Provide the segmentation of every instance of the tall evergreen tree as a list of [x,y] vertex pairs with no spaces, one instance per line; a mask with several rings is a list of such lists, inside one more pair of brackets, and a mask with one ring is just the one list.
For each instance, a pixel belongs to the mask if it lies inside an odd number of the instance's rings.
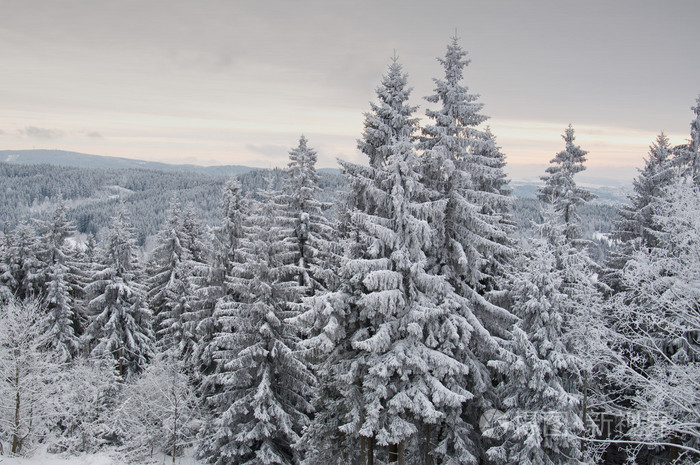
[[465,384],[473,396],[465,405],[463,415],[470,425],[471,453],[475,459],[483,452],[477,444],[475,427],[482,412],[491,407],[491,371],[487,366],[487,362],[500,356],[501,338],[508,337],[508,328],[515,320],[514,316],[497,302],[502,293],[497,291],[507,263],[514,252],[508,236],[511,229],[505,176],[503,172],[503,156],[498,149],[490,131],[481,129],[480,125],[488,118],[480,113],[483,106],[462,82],[465,68],[469,62],[456,37],[448,45],[445,57],[439,59],[444,69],[444,79],[435,79],[435,93],[427,98],[429,102],[441,104],[438,109],[425,111],[433,123],[425,128],[421,147],[425,149],[424,175],[427,183],[446,202],[444,219],[434,226],[437,231],[436,247],[429,255],[437,273],[445,276],[462,300],[459,312],[473,327],[463,362],[469,366],[469,375]]
[[546,169],[547,175],[541,178],[546,184],[538,190],[538,197],[545,202],[553,202],[557,211],[562,217],[566,227],[564,232],[567,240],[572,242],[581,239],[580,218],[576,211],[579,206],[593,199],[595,196],[587,190],[576,185],[573,175],[585,170],[586,152],[573,143],[575,139],[573,126],[569,125],[563,136],[566,145],[565,150],[561,151],[550,162],[551,166]]
[[[306,463],[324,463],[335,450],[349,458],[360,455],[366,463],[373,463],[376,458],[402,462],[405,449],[439,463],[475,463],[478,459],[474,431],[464,414],[470,400],[484,392],[489,382],[482,360],[475,361],[473,343],[488,341],[495,352],[498,345],[471,310],[474,301],[456,293],[448,278],[440,272],[435,244],[444,240],[441,230],[431,225],[444,224],[448,200],[441,198],[441,192],[426,185],[429,181],[412,144],[413,120],[403,112],[396,119],[403,118],[407,126],[396,131],[396,135],[373,153],[389,154],[381,164],[373,163],[367,168],[343,162],[346,179],[351,187],[347,227],[346,257],[340,270],[341,288],[313,301],[314,306],[308,316],[315,316],[319,331],[314,343],[331,353],[322,366],[326,400],[302,444],[311,450]],[[485,309],[511,316],[477,295]],[[339,451],[331,438],[336,438],[351,448]],[[406,83],[405,75],[383,81]],[[395,60],[389,74],[402,71]],[[391,90],[394,94],[408,96],[403,88]],[[389,446],[387,456],[374,446]],[[323,439],[313,447],[313,436]]]
[[193,266],[190,252],[186,247],[189,243],[184,229],[180,203],[174,200],[170,206],[166,223],[157,236],[158,243],[151,256],[151,261],[148,266],[147,295],[149,306],[153,314],[154,329],[161,351],[173,351],[173,355],[179,359],[187,357],[192,348],[194,336],[188,324],[188,316],[191,312],[191,299],[192,293],[190,280]]
[[521,254],[514,264],[514,273],[510,276],[513,311],[519,320],[513,329],[513,336],[505,345],[502,360],[491,363],[502,375],[497,391],[503,413],[484,435],[496,439],[487,454],[493,463],[552,464],[567,464],[580,457],[580,441],[576,439],[584,429],[580,415],[581,399],[580,392],[572,387],[580,385],[582,364],[580,358],[575,355],[569,342],[572,320],[570,314],[577,305],[565,291],[565,273],[560,267],[557,245],[563,242],[563,225],[553,221],[553,207],[551,203],[545,216],[548,220],[540,228],[541,237],[529,238],[531,249]]
[[562,281],[558,290],[567,297],[567,312],[564,319],[564,334],[567,350],[578,364],[569,367],[570,377],[566,387],[567,393],[580,397],[580,413],[584,428],[590,427],[589,397],[597,388],[594,383],[597,367],[597,353],[600,348],[598,342],[602,336],[602,286],[597,277],[602,270],[590,257],[583,241],[577,208],[596,197],[587,190],[576,185],[574,175],[584,170],[587,152],[575,145],[574,129],[570,124],[563,136],[567,148],[557,154],[547,169],[548,175],[543,177],[545,184],[539,190],[538,195],[548,213],[545,217],[550,233],[549,240],[552,246],[557,270],[561,273]]
[[[419,122],[413,115],[416,107],[409,105],[410,88],[406,87],[407,77],[395,56],[376,91],[379,103],[371,103],[371,109],[365,116],[363,136],[358,142],[358,147],[369,159],[369,167],[341,162],[349,190],[340,212],[339,230],[343,236],[344,252],[343,265],[339,267],[339,289],[307,300],[308,309],[293,322],[307,330],[309,337],[303,341],[305,349],[318,360],[319,389],[315,395],[315,416],[300,445],[306,452],[306,464],[321,464],[341,455],[347,457],[358,454],[357,441],[361,442],[364,455],[368,446],[373,447],[373,438],[358,437],[357,430],[362,413],[358,408],[361,403],[361,379],[356,377],[357,369],[350,366],[357,353],[351,344],[351,334],[367,323],[360,315],[356,300],[363,288],[362,279],[349,264],[349,260],[362,260],[371,245],[361,233],[353,217],[353,212],[360,211],[368,213],[377,212],[383,208],[373,194],[381,189],[379,175],[391,153],[391,146],[400,135],[414,141]],[[347,423],[355,426],[346,426],[341,432],[341,426]]]
[[311,408],[308,402],[314,378],[308,368],[296,355],[298,340],[285,318],[293,315],[288,302],[298,302],[303,289],[298,282],[298,266],[293,263],[294,251],[290,238],[291,230],[286,221],[280,221],[281,206],[276,200],[277,196],[268,191],[263,193],[265,203],[256,205],[244,224],[244,235],[239,252],[242,258],[233,271],[232,287],[236,290],[235,300],[230,298],[217,304],[216,314],[223,327],[214,340],[218,350],[214,353],[220,368],[211,381],[221,387],[210,399],[217,413],[212,433],[203,445],[203,455],[218,464],[231,463],[296,464],[300,460],[292,447],[308,420]]
[[362,137],[358,142],[358,149],[368,157],[370,166],[380,170],[390,155],[389,148],[394,141],[407,136],[411,141],[415,141],[415,135],[418,125],[418,119],[413,115],[418,107],[407,104],[412,89],[407,86],[407,77],[398,61],[398,57],[394,56],[387,72],[383,77],[380,85],[376,90],[378,103],[370,102],[370,112],[365,113],[364,128]]
[[299,283],[307,289],[306,294],[310,295],[333,286],[335,281],[332,268],[337,261],[333,243],[333,231],[323,212],[331,206],[317,200],[320,189],[318,184],[319,178],[315,167],[317,159],[316,151],[309,147],[306,139],[302,134],[298,146],[290,151],[287,175],[284,182],[284,192],[287,199],[289,213],[294,223],[293,239],[296,245],[297,255],[296,263],[300,269]]
[[425,178],[447,203],[444,224],[439,226],[444,241],[443,256],[438,258],[438,266],[449,268],[453,286],[458,289],[465,283],[468,288],[461,291],[466,296],[475,292],[480,293],[494,285],[497,277],[490,275],[494,263],[507,261],[507,256],[512,253],[507,237],[510,227],[508,215],[509,204],[507,182],[503,171],[504,158],[489,130],[482,130],[478,126],[489,118],[481,114],[482,104],[477,102],[478,96],[469,92],[467,87],[462,84],[464,69],[468,64],[465,53],[455,36],[448,46],[445,58],[438,59],[445,69],[445,79],[435,79],[435,94],[426,98],[430,102],[442,104],[438,110],[426,110],[427,116],[435,122],[425,127],[421,147],[425,149]]
[[[247,207],[241,192],[241,186],[237,178],[231,178],[226,183],[222,191],[221,208],[222,223],[211,232],[211,247],[206,266],[199,266],[195,269],[194,276],[195,297],[192,304],[194,315],[196,342],[192,356],[192,363],[198,367],[198,371],[203,375],[211,374],[215,369],[214,351],[216,347],[213,341],[221,326],[214,312],[217,302],[234,292],[228,285],[234,269],[240,261],[239,251],[243,235],[243,223],[247,214]],[[211,387],[203,384],[204,391],[209,391]]]
[[696,101],[696,105],[690,109],[694,112],[695,118],[691,121],[690,128],[690,139],[688,143],[676,148],[674,161],[679,168],[679,172],[682,177],[691,179],[696,185],[700,185],[700,95]]
[[122,205],[114,219],[102,251],[101,266],[86,290],[91,299],[88,305],[90,320],[85,336],[88,348],[93,355],[114,358],[119,376],[125,378],[141,371],[152,356],[154,336],[151,327],[151,313],[146,304],[143,286],[139,282],[139,264],[136,257],[133,235],[129,226],[125,209]]
[[607,285],[616,290],[620,290],[621,283],[620,279],[622,270],[633,253],[640,247],[657,247],[657,238],[660,231],[660,226],[655,218],[655,209],[658,204],[658,200],[665,197],[667,188],[673,184],[676,175],[671,157],[672,148],[668,139],[662,131],[650,147],[649,155],[645,162],[645,166],[633,181],[633,191],[628,197],[629,203],[622,206],[618,209],[619,219],[616,224],[615,238],[620,242],[611,253],[606,264],[608,268],[603,277]]
[[221,276],[218,281],[222,291],[224,288],[224,280],[223,276],[230,275],[231,271],[238,261],[237,252],[243,236],[243,223],[246,216],[246,210],[240,182],[236,178],[232,178],[227,181],[222,192],[221,208],[222,218],[221,225],[214,232],[213,258],[215,269],[222,270],[217,273]]
[[46,337],[46,346],[59,353],[59,360],[68,361],[78,354],[79,348],[79,335],[82,330],[82,323],[85,317],[82,305],[82,293],[86,277],[79,269],[74,257],[75,253],[68,246],[66,240],[77,232],[66,217],[65,204],[61,201],[54,211],[50,220],[44,222],[40,225],[41,233],[41,249],[39,255],[44,265],[44,306],[48,315],[44,321]]
[[[432,252],[436,232],[428,224],[441,220],[445,201],[425,201],[436,196],[421,182],[419,160],[407,136],[393,143],[384,170],[378,173],[382,190],[367,188],[379,202],[381,215],[358,211],[353,215],[365,243],[372,244],[368,256],[347,263],[361,279],[362,293],[355,303],[363,322],[350,338],[358,356],[353,362],[357,378],[353,384],[362,383],[362,410],[357,433],[380,445],[389,446],[389,461],[401,461],[406,442],[420,431],[427,435],[419,440],[420,448],[441,463],[471,463],[476,460],[468,437],[469,427],[462,419],[462,404],[473,397],[465,381],[472,367],[465,361],[469,340],[474,334],[472,322],[458,310],[465,303],[454,291],[444,276],[433,274],[426,253]],[[342,426],[344,432],[351,432],[354,425],[350,423]],[[440,433],[432,437],[429,432],[432,427]]]
[[377,174],[385,167],[397,137],[404,137],[414,141],[419,122],[413,115],[416,107],[409,105],[410,88],[406,87],[407,77],[395,56],[376,91],[379,103],[371,103],[371,111],[366,113],[362,138],[358,142],[358,147],[369,159],[370,167],[341,162],[350,189],[341,208],[338,229],[341,235],[344,252],[338,267],[338,288],[306,300],[307,310],[293,320],[294,324],[307,329],[308,337],[303,342],[305,350],[317,361],[316,369],[320,384],[314,398],[316,413],[299,446],[306,452],[305,464],[324,464],[340,456],[348,458],[360,455],[358,440],[362,445],[362,454],[367,455],[367,449],[373,447],[373,438],[358,437],[359,423],[363,414],[359,407],[361,403],[361,376],[353,361],[358,352],[351,344],[351,335],[367,323],[365,317],[361,316],[356,300],[364,287],[362,278],[351,264],[368,256],[367,251],[371,246],[353,218],[353,212],[377,212],[384,208],[374,196],[380,189],[381,180]]
[[198,219],[197,212],[192,204],[188,203],[185,207],[182,216],[183,245],[188,252],[192,260],[197,263],[206,263],[206,253],[207,245],[204,239],[204,233],[201,225]]
[[633,192],[629,197],[630,204],[620,208],[619,213],[621,219],[617,226],[616,237],[625,243],[638,240],[644,247],[652,247],[656,245],[656,233],[660,228],[654,218],[653,208],[656,200],[664,196],[666,189],[674,182],[674,175],[671,165],[671,157],[672,148],[668,138],[661,132],[649,149],[649,155],[645,162],[645,166],[633,182]]
[[4,297],[21,301],[41,296],[43,284],[43,271],[44,267],[39,256],[40,250],[38,237],[34,228],[23,222],[6,236],[3,261],[0,265],[0,285]]

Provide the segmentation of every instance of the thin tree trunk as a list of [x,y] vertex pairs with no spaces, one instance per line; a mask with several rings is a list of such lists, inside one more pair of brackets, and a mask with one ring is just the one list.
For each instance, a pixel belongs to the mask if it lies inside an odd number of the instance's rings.
[[120,346],[119,353],[119,376],[122,381],[123,379],[123,346]]
[[360,436],[360,449],[361,447],[360,456],[360,464],[362,465],[366,465],[366,439],[364,436]]
[[13,434],[12,447],[11,452],[14,454],[18,454],[21,449],[20,426],[20,405],[21,399],[19,389],[16,392],[16,397]]
[[172,439],[173,443],[172,448],[172,464],[175,465],[177,448],[177,429],[178,409],[176,393],[174,391],[175,391],[173,388],[174,401],[174,418],[173,435]]
[[368,444],[367,451],[367,465],[374,465],[374,437],[370,437],[366,439]]
[[389,463],[398,462],[398,444],[389,444],[389,455],[388,459]]
[[405,451],[405,441],[401,441],[398,446],[398,465],[405,465],[404,453]]
[[15,409],[13,435],[11,452],[14,454],[18,454],[21,450],[22,440],[20,437],[20,409],[21,405],[20,384],[20,370],[18,362],[19,358],[19,349],[15,349],[15,372],[14,385],[16,390]]
[[[586,371],[584,372],[583,393],[582,420],[584,429],[584,435],[587,429],[587,408],[588,386],[588,372]],[[584,452],[585,450],[585,441],[581,441],[581,451]]]
[[427,424],[426,433],[425,448],[424,461],[424,465],[430,465],[430,461],[431,457],[430,453],[431,449],[431,440],[432,426],[431,424]]

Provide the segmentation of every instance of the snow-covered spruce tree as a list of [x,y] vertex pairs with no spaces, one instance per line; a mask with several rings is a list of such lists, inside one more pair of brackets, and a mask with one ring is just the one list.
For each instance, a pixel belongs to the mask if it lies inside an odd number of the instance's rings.
[[672,148],[668,139],[662,131],[650,147],[648,157],[645,161],[645,166],[633,181],[633,191],[628,197],[629,203],[618,209],[619,219],[616,224],[615,237],[620,243],[612,252],[607,264],[609,270],[604,277],[606,283],[614,289],[619,289],[620,283],[620,273],[632,253],[639,247],[653,247],[657,245],[657,236],[660,229],[654,218],[654,208],[658,200],[665,197],[667,188],[674,182],[675,176],[671,158]]
[[553,202],[557,211],[562,217],[566,227],[564,233],[568,241],[573,242],[581,239],[580,218],[576,211],[579,206],[596,197],[587,190],[576,185],[574,175],[585,170],[585,164],[587,151],[582,150],[579,146],[574,144],[575,137],[573,128],[570,124],[562,137],[566,145],[565,150],[558,153],[550,162],[551,166],[546,169],[548,175],[541,177],[545,184],[538,189],[538,198],[544,202]]
[[[325,372],[321,366],[325,353],[317,347],[315,338],[320,330],[314,326],[320,315],[316,315],[317,303],[325,293],[335,290],[339,284],[337,273],[340,261],[341,248],[335,241],[339,236],[322,212],[331,206],[316,200],[320,189],[318,185],[319,177],[315,168],[317,157],[316,152],[308,146],[306,137],[301,136],[298,146],[290,151],[290,160],[283,186],[288,213],[293,223],[293,241],[296,252],[295,262],[299,268],[298,282],[304,289],[303,303],[290,303],[291,308],[299,315],[286,320],[305,340],[299,342],[303,349],[300,353],[312,366],[315,378]],[[324,424],[323,416],[329,412],[324,411],[325,404],[333,401],[333,389],[323,384],[316,384],[311,402],[316,403],[317,423]],[[339,432],[335,429],[333,434],[316,427],[307,432],[307,437],[314,436],[308,443],[314,443],[323,441],[332,442]],[[295,445],[298,451],[308,452],[308,447],[300,442]],[[333,452],[326,447],[325,453]],[[317,431],[321,435],[314,435],[313,431]]]
[[407,86],[407,76],[399,62],[398,57],[394,56],[387,72],[382,78],[381,84],[376,89],[377,97],[380,103],[370,103],[372,111],[365,113],[364,129],[362,136],[357,145],[358,149],[369,158],[369,168],[358,165],[342,164],[346,172],[353,174],[345,177],[350,187],[346,199],[345,211],[341,212],[340,225],[341,229],[347,228],[350,223],[348,215],[353,208],[368,212],[374,212],[376,202],[367,193],[362,190],[367,183],[368,178],[380,182],[373,173],[382,169],[389,154],[390,147],[400,136],[407,136],[411,141],[415,141],[418,128],[418,119],[413,115],[418,107],[409,105],[408,100],[412,89]]
[[207,259],[207,245],[205,239],[205,235],[201,224],[198,219],[197,212],[192,203],[188,203],[185,207],[182,216],[182,229],[184,240],[183,246],[189,253],[191,258],[194,262],[199,264],[206,263]]
[[415,141],[415,135],[418,125],[418,119],[414,116],[417,106],[412,106],[407,103],[412,89],[406,86],[407,76],[398,62],[398,58],[394,56],[388,70],[387,74],[383,76],[381,84],[376,90],[378,103],[370,102],[370,112],[365,113],[364,128],[362,137],[358,142],[358,149],[368,157],[370,166],[376,169],[381,169],[390,155],[389,149],[393,140],[397,140],[402,137],[408,137],[411,141]]
[[496,143],[496,139],[488,126],[483,132],[483,138],[472,142],[472,148],[466,160],[467,170],[471,176],[473,188],[478,192],[492,194],[492,196],[483,195],[481,205],[487,212],[503,215],[506,219],[509,213],[510,203],[508,196],[511,192],[506,174],[504,170],[506,164],[504,155]]
[[700,395],[700,341],[700,297],[697,292],[700,281],[700,263],[697,259],[700,249],[700,196],[696,184],[684,182],[680,179],[668,189],[667,197],[657,200],[655,220],[660,227],[655,247],[641,248],[632,254],[621,274],[623,291],[615,295],[611,302],[616,318],[614,345],[617,363],[612,364],[612,376],[618,385],[631,388],[624,391],[617,407],[634,419],[626,433],[626,439],[637,445],[655,448],[659,457],[670,463],[696,463],[700,458],[700,429],[698,421],[698,411]]
[[385,166],[393,138],[403,134],[414,140],[418,120],[413,115],[416,108],[407,104],[411,89],[406,87],[407,77],[395,56],[377,91],[378,104],[372,103],[370,112],[365,114],[365,129],[357,147],[369,158],[370,167],[341,162],[349,188],[341,213],[338,230],[343,237],[345,264],[339,267],[339,289],[304,300],[308,308],[292,322],[308,332],[303,344],[307,352],[319,362],[316,367],[319,385],[314,397],[315,413],[312,424],[306,431],[298,447],[305,451],[305,464],[324,464],[340,456],[349,460],[360,453],[358,441],[362,444],[363,456],[366,445],[365,437],[358,438],[356,434],[340,432],[342,423],[359,421],[360,389],[361,381],[341,378],[350,372],[350,362],[356,353],[351,345],[349,337],[361,324],[356,304],[357,290],[363,288],[362,279],[348,266],[347,261],[363,258],[370,244],[362,242],[364,238],[351,218],[353,211],[376,212],[379,206],[370,191],[376,190],[380,180],[377,174]]
[[371,244],[366,256],[346,263],[361,280],[360,294],[355,303],[360,316],[360,325],[350,336],[352,347],[358,354],[352,365],[357,377],[353,384],[362,383],[360,421],[345,423],[340,430],[367,438],[367,442],[389,447],[388,460],[403,463],[405,448],[410,438],[416,445],[409,452],[429,457],[437,462],[458,464],[475,463],[474,447],[469,438],[471,427],[463,419],[463,405],[474,397],[467,380],[472,364],[466,360],[469,342],[476,332],[475,321],[460,310],[468,302],[454,292],[446,277],[432,273],[430,258],[425,254],[432,252],[437,235],[430,223],[441,222],[446,202],[442,200],[428,200],[437,196],[421,181],[420,160],[406,135],[392,144],[384,169],[376,173],[383,189],[367,185],[366,190],[378,204],[377,213],[353,212],[353,218],[365,243]]
[[361,415],[360,382],[357,372],[350,370],[357,351],[353,349],[349,338],[352,331],[360,327],[360,318],[356,301],[359,296],[355,291],[362,288],[362,277],[347,265],[347,261],[360,258],[368,247],[360,242],[359,232],[350,222],[349,216],[343,214],[344,220],[341,230],[344,252],[340,259],[337,288],[304,299],[305,311],[287,321],[306,335],[300,344],[306,358],[312,360],[318,382],[313,393],[314,414],[310,425],[305,429],[302,437],[295,447],[302,452],[304,465],[324,465],[341,459],[343,463],[354,463],[360,456],[365,457],[366,441],[364,437],[358,438],[356,434],[342,432],[340,426],[346,423],[356,423]]
[[77,319],[74,314],[74,299],[70,296],[71,287],[67,278],[68,272],[68,267],[60,263],[55,263],[49,267],[47,275],[45,302],[47,315],[43,322],[45,337],[44,344],[46,348],[57,353],[62,361],[70,361],[79,353],[80,343],[74,325]]
[[296,262],[300,270],[299,283],[307,289],[305,294],[309,296],[334,286],[335,282],[332,267],[337,261],[337,251],[333,241],[334,233],[328,219],[324,216],[323,211],[330,208],[329,204],[322,203],[317,198],[320,188],[318,184],[319,178],[315,167],[317,159],[316,151],[308,147],[306,138],[302,134],[298,146],[289,152],[289,162],[283,188],[288,206],[288,213],[294,221],[293,239],[296,244],[297,255]]
[[[227,284],[235,265],[241,261],[238,252],[243,235],[243,223],[247,213],[245,202],[241,194],[241,186],[237,178],[231,178],[226,183],[222,191],[221,208],[221,225],[211,231],[211,247],[206,266],[198,266],[194,271],[193,283],[195,288],[195,297],[192,304],[194,315],[196,342],[192,355],[191,364],[198,367],[197,372],[204,376],[212,373],[216,366],[213,354],[216,348],[213,343],[216,333],[222,329],[214,312],[217,302],[230,292]],[[210,389],[206,384],[202,384],[201,396]]]
[[9,241],[9,234],[5,234],[5,231],[0,231],[0,305],[9,302],[13,297],[12,292],[7,281],[9,277],[7,273],[9,269],[8,265],[7,256],[10,244]]
[[[427,183],[448,201],[443,224],[436,226],[441,234],[444,246],[436,252],[438,259],[436,265],[442,268],[460,294],[475,301],[476,306],[481,300],[477,294],[484,294],[495,286],[499,273],[497,264],[507,262],[507,258],[512,252],[508,238],[510,227],[507,181],[503,170],[504,158],[489,130],[482,130],[477,127],[488,118],[480,113],[483,104],[477,102],[478,95],[468,93],[468,88],[462,84],[464,68],[469,64],[456,36],[448,46],[445,58],[438,59],[445,69],[445,79],[435,79],[435,94],[426,98],[429,102],[441,104],[439,109],[425,111],[434,124],[425,127],[421,146],[425,151],[424,175]],[[483,306],[497,312],[486,319],[511,320],[510,316],[482,302]],[[495,324],[494,330],[500,331],[501,322]]]
[[75,258],[75,252],[67,246],[66,240],[76,232],[72,224],[67,220],[64,203],[60,201],[50,220],[44,222],[40,225],[41,237],[39,256],[44,264],[44,279],[43,301],[47,317],[44,321],[46,337],[45,346],[58,353],[60,361],[70,361],[79,353],[79,335],[82,330],[81,324],[84,319],[84,311],[82,303],[82,292],[86,278]]
[[618,225],[616,234],[619,239],[625,243],[639,240],[644,247],[654,247],[656,243],[656,233],[660,229],[659,225],[655,224],[653,207],[656,201],[665,196],[665,191],[675,180],[670,158],[672,150],[669,140],[663,132],[649,148],[649,155],[645,162],[645,166],[633,182],[633,192],[629,197],[630,204],[622,207],[619,212],[621,219]]
[[674,162],[678,167],[679,173],[682,177],[691,179],[696,185],[700,185],[700,95],[696,101],[696,105],[690,109],[694,112],[695,117],[690,124],[690,139],[687,144],[681,145],[674,150]]
[[[426,98],[429,102],[441,104],[438,109],[425,111],[434,124],[425,127],[421,147],[425,149],[424,174],[426,182],[446,203],[444,219],[436,225],[437,236],[434,248],[428,255],[437,273],[446,277],[463,301],[459,310],[474,328],[469,339],[469,348],[463,355],[470,372],[466,386],[474,397],[465,407],[465,416],[471,426],[476,426],[482,411],[491,407],[492,400],[489,396],[491,377],[486,362],[499,356],[501,339],[508,336],[508,328],[515,320],[512,314],[497,303],[502,295],[498,283],[505,272],[504,268],[513,252],[508,235],[511,230],[508,206],[506,179],[503,170],[503,156],[498,149],[490,132],[478,127],[488,118],[480,113],[483,105],[477,101],[478,96],[470,93],[462,83],[464,70],[469,62],[457,39],[453,38],[443,59],[438,59],[444,68],[444,79],[435,79],[435,94]],[[478,456],[482,451],[474,444],[473,455]]]
[[232,272],[231,287],[236,293],[217,305],[216,316],[222,324],[214,342],[218,349],[214,355],[219,367],[210,382],[220,387],[209,400],[217,414],[210,433],[201,443],[201,454],[216,464],[249,463],[292,465],[300,461],[292,447],[308,420],[311,409],[309,402],[314,378],[305,364],[297,358],[298,340],[285,318],[293,316],[288,303],[298,302],[304,290],[297,280],[299,270],[294,261],[295,253],[290,224],[281,214],[283,206],[278,203],[279,194],[264,190],[262,194],[264,203],[255,203],[243,226],[244,234],[239,250],[241,259]]
[[574,143],[574,131],[570,124],[563,137],[566,143],[566,149],[558,153],[547,170],[548,175],[543,177],[545,184],[539,190],[538,195],[546,212],[545,219],[549,229],[549,240],[553,250],[557,270],[561,272],[562,282],[558,290],[568,298],[566,305],[568,310],[564,317],[564,337],[567,341],[567,350],[578,362],[576,367],[570,367],[570,377],[565,387],[570,394],[580,396],[580,414],[585,430],[590,432],[590,397],[599,392],[598,373],[602,343],[604,325],[602,318],[602,291],[604,287],[598,280],[601,269],[589,256],[581,233],[580,220],[576,210],[581,205],[596,197],[587,190],[577,186],[573,178],[575,174],[584,170],[585,152]]
[[100,262],[101,268],[96,271],[92,282],[87,286],[86,291],[90,298],[88,305],[89,323],[84,336],[87,347],[91,354],[97,357],[110,357],[115,361],[117,373],[123,379],[140,372],[152,356],[154,340],[151,323],[152,315],[146,304],[143,286],[138,282],[139,264],[136,258],[134,241],[131,229],[128,224],[125,208],[121,205],[114,220],[104,244]]
[[580,443],[578,439],[583,429],[580,413],[580,395],[570,387],[580,384],[581,359],[571,353],[568,335],[570,331],[568,319],[572,304],[570,296],[563,292],[564,273],[559,267],[554,241],[563,239],[563,226],[551,222],[553,206],[549,204],[549,213],[544,215],[551,220],[540,226],[541,237],[530,238],[531,250],[521,253],[513,265],[514,271],[510,277],[513,313],[520,319],[513,329],[513,336],[507,343],[501,360],[490,363],[503,375],[497,390],[499,400],[498,407],[504,411],[490,430],[484,431],[487,437],[493,438],[495,444],[486,452],[492,463],[553,464],[568,464],[580,457]]
[[229,276],[239,260],[237,254],[243,234],[243,225],[247,212],[245,201],[242,195],[241,185],[237,178],[231,178],[226,183],[222,191],[222,197],[220,206],[222,219],[220,226],[214,229],[212,237],[212,255],[210,259],[215,270],[214,284],[219,286],[220,295],[226,294],[225,276]]
[[43,284],[42,280],[43,276],[42,271],[44,267],[39,257],[39,242],[35,229],[23,222],[7,235],[3,260],[0,264],[0,281],[1,297],[7,302],[13,299],[21,301],[28,299],[40,297]]
[[178,359],[186,358],[192,349],[194,336],[189,319],[192,292],[190,281],[193,265],[190,251],[186,248],[188,240],[183,227],[180,202],[172,201],[168,210],[166,223],[158,234],[156,247],[153,251],[148,266],[148,278],[146,282],[148,303],[153,315],[154,327],[160,351],[171,351],[173,356]]

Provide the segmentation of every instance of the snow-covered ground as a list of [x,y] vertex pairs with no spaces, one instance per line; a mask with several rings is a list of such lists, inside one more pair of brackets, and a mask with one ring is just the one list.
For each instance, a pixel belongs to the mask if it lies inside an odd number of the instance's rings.
[[[16,457],[0,456],[0,465],[127,465],[128,462],[121,460],[117,452],[102,452],[95,454],[74,455],[54,454],[48,453],[43,449],[34,452],[28,457]],[[146,463],[156,465],[168,465],[172,464],[172,457],[161,454],[154,454],[153,458],[140,463]],[[202,465],[202,463],[193,458],[191,452],[182,457],[177,457],[175,461],[175,465]]]

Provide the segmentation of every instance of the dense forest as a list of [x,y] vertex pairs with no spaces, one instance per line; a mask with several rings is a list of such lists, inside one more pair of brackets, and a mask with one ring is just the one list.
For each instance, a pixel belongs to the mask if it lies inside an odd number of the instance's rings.
[[595,202],[595,195],[575,182],[576,174],[584,170],[587,152],[576,142],[574,126],[564,128],[562,150],[554,155],[534,199],[514,199],[504,170],[505,160],[477,99],[462,82],[467,55],[455,38],[449,45],[421,128],[405,74],[396,58],[391,62],[366,115],[358,145],[368,164],[341,163],[342,176],[316,172],[316,153],[303,135],[290,151],[287,169],[254,171],[231,178],[140,170],[115,171],[0,164],[4,230],[0,239],[0,452],[21,455],[41,443],[55,453],[85,454],[109,447],[127,461],[147,463],[157,451],[175,458],[192,449],[203,463],[226,464],[562,464],[697,463],[700,459],[700,295],[700,97],[696,104],[688,143],[672,147],[663,132],[653,141],[627,202],[616,207]]
[[[47,219],[59,201],[63,201],[67,217],[75,226],[79,233],[97,235],[100,230],[107,229],[121,202],[129,213],[138,245],[143,246],[147,238],[155,236],[161,225],[165,223],[167,206],[176,197],[182,204],[193,207],[201,224],[215,225],[219,223],[219,197],[227,176],[189,172],[158,171],[139,169],[103,169],[59,166],[44,164],[31,165],[0,163],[0,192],[5,193],[0,198],[0,215],[4,220],[4,229],[11,229],[21,222]],[[256,195],[257,191],[265,186],[267,177],[271,175],[276,186],[280,185],[283,174],[282,170],[251,170],[238,176],[244,194]],[[342,175],[330,172],[319,172],[320,197],[330,201],[344,188]]]
[[[220,222],[220,194],[228,176],[188,172],[158,171],[142,169],[106,169],[60,166],[45,164],[13,164],[0,162],[0,191],[6,194],[0,198],[0,214],[5,232],[10,230],[20,223],[48,219],[59,201],[64,203],[67,219],[74,224],[78,233],[98,237],[100,232],[107,230],[120,205],[126,209],[133,227],[137,245],[144,251],[148,251],[147,240],[155,237],[159,229],[165,223],[168,204],[176,197],[183,206],[192,206],[199,222],[206,226],[216,227]],[[582,219],[584,237],[596,240],[612,231],[617,212],[615,200],[600,202],[596,200],[581,206],[579,213]],[[538,200],[530,191],[537,187],[528,185],[512,199],[511,214],[519,232],[529,231],[533,224],[541,220]],[[341,201],[346,189],[345,177],[334,170],[319,170],[319,199],[333,205],[325,214],[329,218],[335,216],[335,204]],[[252,169],[236,176],[241,185],[243,195],[257,196],[257,192],[267,187],[269,177],[273,178],[273,188],[280,189],[285,170]]]

